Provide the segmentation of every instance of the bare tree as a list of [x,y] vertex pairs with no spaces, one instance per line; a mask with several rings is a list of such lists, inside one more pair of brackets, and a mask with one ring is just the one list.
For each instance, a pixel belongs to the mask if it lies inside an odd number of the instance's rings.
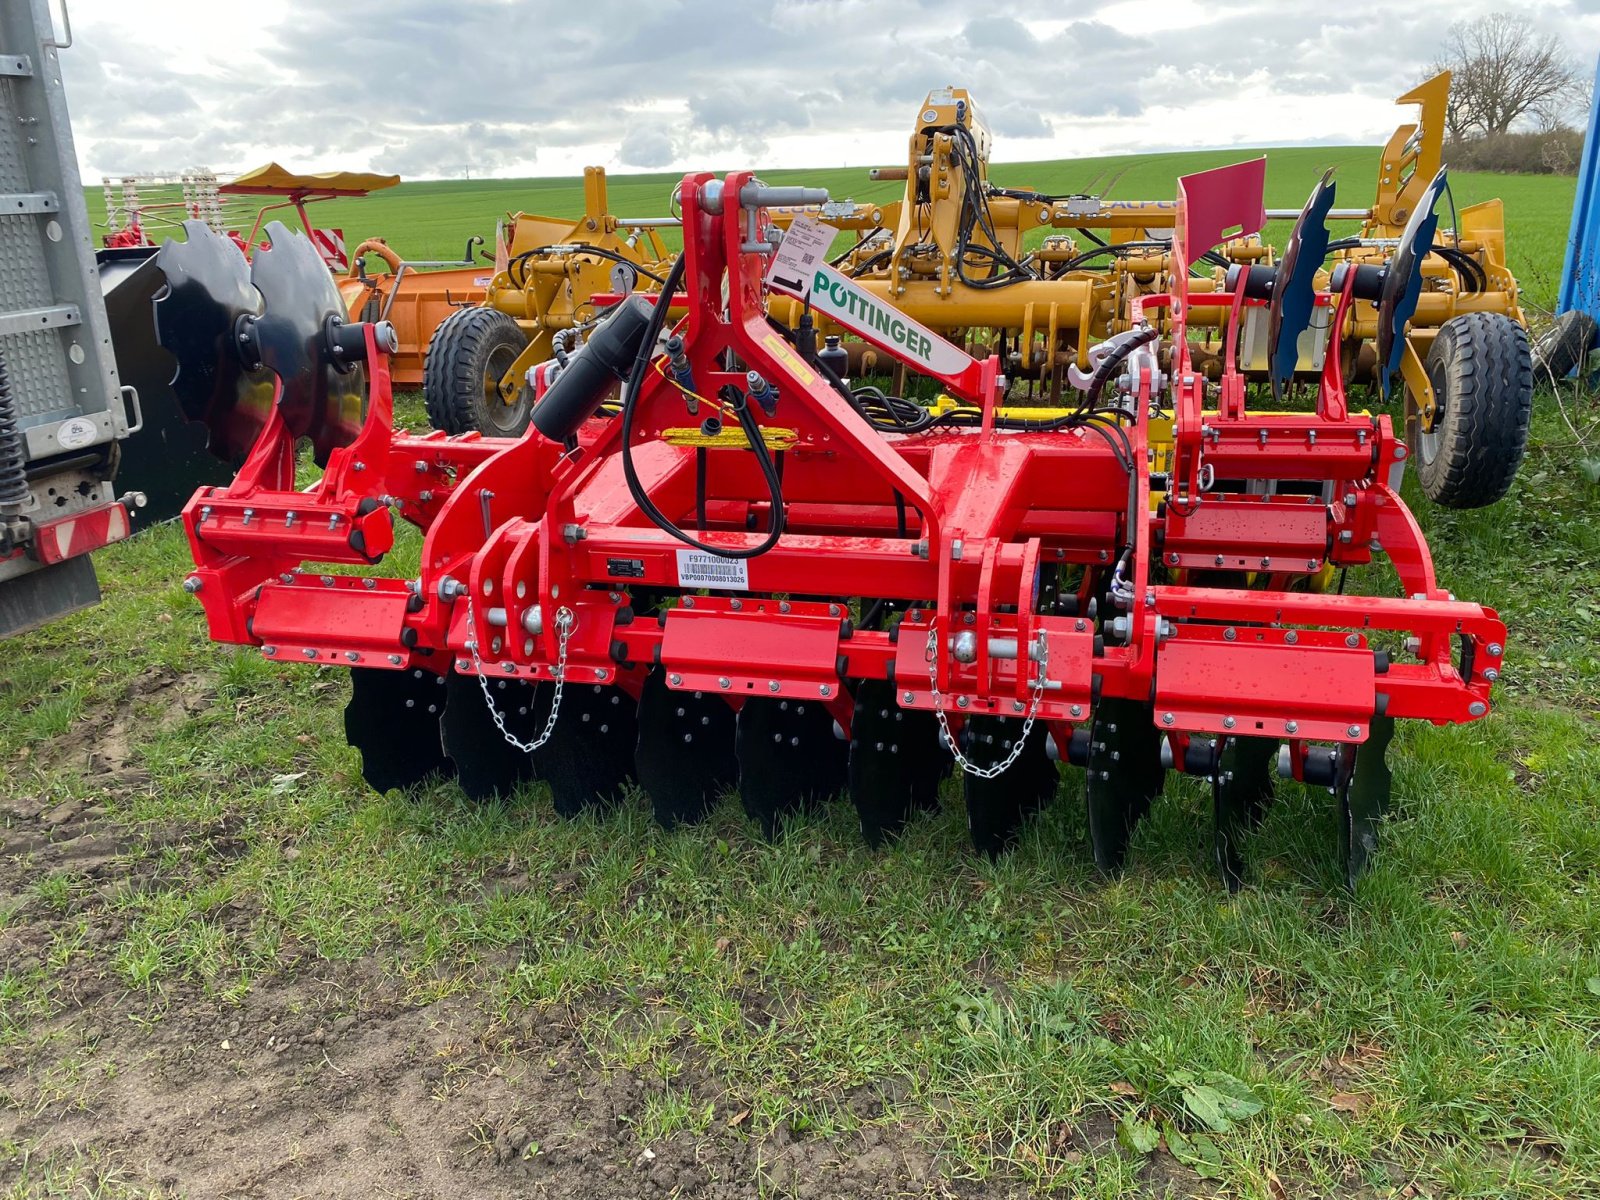
[[1451,95],[1447,115],[1447,131],[1453,139],[1507,133],[1515,123],[1526,119],[1546,128],[1559,124],[1582,90],[1582,83],[1556,34],[1538,35],[1527,16],[1500,11],[1470,22],[1458,22],[1449,29],[1443,50],[1429,72],[1452,71]]

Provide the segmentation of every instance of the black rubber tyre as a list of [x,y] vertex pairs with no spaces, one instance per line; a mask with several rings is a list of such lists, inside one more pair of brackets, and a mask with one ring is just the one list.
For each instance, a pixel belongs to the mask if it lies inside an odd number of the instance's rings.
[[1530,346],[1525,330],[1507,316],[1490,313],[1469,313],[1452,318],[1439,329],[1425,362],[1438,409],[1432,430],[1424,434],[1415,416],[1409,422],[1410,452],[1422,490],[1433,501],[1448,508],[1469,509],[1493,504],[1506,494],[1524,456],[1532,410],[1533,380]]
[[1532,354],[1536,382],[1559,382],[1584,362],[1591,350],[1595,347],[1600,328],[1594,318],[1584,312],[1573,310],[1559,315],[1534,343]]
[[424,389],[427,413],[433,427],[454,435],[476,431],[490,437],[519,437],[527,427],[531,416],[531,401],[520,388],[517,402],[508,405],[500,400],[498,385],[529,341],[512,317],[493,308],[464,308],[452,314],[435,329],[425,358]]

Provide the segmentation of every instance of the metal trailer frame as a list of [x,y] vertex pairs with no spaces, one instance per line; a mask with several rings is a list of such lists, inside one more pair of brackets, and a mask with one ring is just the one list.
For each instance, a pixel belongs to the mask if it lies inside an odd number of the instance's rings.
[[96,602],[100,593],[87,553],[129,534],[129,510],[113,489],[120,440],[139,429],[137,397],[119,382],[61,78],[59,51],[71,45],[70,22],[62,5],[65,39],[57,38],[48,0],[24,0],[0,6],[0,353],[7,379],[0,405],[0,638]]

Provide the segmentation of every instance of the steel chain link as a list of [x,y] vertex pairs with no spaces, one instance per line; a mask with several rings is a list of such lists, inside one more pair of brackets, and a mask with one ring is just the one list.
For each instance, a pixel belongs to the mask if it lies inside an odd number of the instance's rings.
[[520,752],[530,754],[540,749],[552,735],[561,707],[570,634],[575,625],[575,614],[564,606],[558,609],[555,619],[558,631],[558,661],[553,675],[554,689],[551,705],[543,730],[533,742],[524,742],[507,729],[505,718],[494,702],[479,650],[472,599],[468,594],[466,601],[467,648],[477,672],[477,676],[488,711],[495,725],[507,743]]
[[[987,767],[979,767],[964,755],[951,732],[937,685],[937,662],[938,643],[937,624],[930,627],[925,657],[929,667],[930,690],[934,705],[934,711],[941,734],[956,763],[964,773],[983,780],[992,780],[1011,768],[1021,755],[1036,718],[1045,688],[1048,662],[1048,642],[1040,639],[1040,657],[1030,705],[1019,734],[1005,760]],[[1019,645],[1019,663],[1028,661],[1026,651]]]

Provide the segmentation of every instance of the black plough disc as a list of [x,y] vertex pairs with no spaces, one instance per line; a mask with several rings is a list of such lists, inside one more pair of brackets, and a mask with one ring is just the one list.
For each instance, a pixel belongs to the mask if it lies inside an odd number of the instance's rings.
[[1243,884],[1242,844],[1244,835],[1256,827],[1273,798],[1278,742],[1271,738],[1237,737],[1225,739],[1218,760],[1218,771],[1212,778],[1214,806],[1214,858],[1222,879],[1230,892],[1237,892]]
[[849,747],[834,735],[834,717],[821,702],[786,698],[759,698],[746,701],[737,716],[735,746],[739,770],[739,790],[746,813],[760,824],[766,837],[774,836],[782,817],[806,807],[819,806],[845,787]]
[[1148,813],[1163,784],[1165,773],[1160,756],[1162,736],[1154,724],[1152,705],[1122,698],[1107,698],[1097,706],[1093,717],[1085,788],[1088,830],[1096,866],[1111,874],[1122,870],[1132,830]]
[[[973,848],[992,857],[1013,845],[1023,819],[1042,808],[1053,797],[1058,780],[1055,764],[1048,757],[1045,725],[1035,722],[1019,757],[1009,768],[993,779],[982,779],[963,770],[962,781]],[[959,737],[965,756],[975,767],[989,767],[1007,758],[1022,733],[1023,717],[971,717]]]
[[1279,260],[1276,278],[1268,308],[1269,379],[1275,400],[1281,400],[1285,386],[1291,381],[1299,358],[1298,340],[1310,324],[1315,308],[1315,278],[1327,254],[1329,235],[1325,222],[1335,197],[1331,168],[1324,174],[1299,215]]
[[326,334],[329,321],[344,321],[345,309],[326,264],[306,237],[275,221],[265,227],[271,245],[254,253],[251,278],[265,306],[254,330],[262,363],[281,380],[279,410],[290,433],[311,439],[317,463],[325,465],[332,449],[349,444],[361,428],[365,370],[358,364],[338,364],[333,361]]
[[[518,782],[534,778],[532,757],[511,745],[496,726],[485,702],[479,677],[450,673],[445,686],[446,701],[441,724],[444,750],[456,765],[459,784],[470,799],[481,800],[509,796]],[[492,702],[503,718],[507,729],[522,742],[531,742],[542,725],[535,726],[536,687],[522,680],[499,679],[488,682]]]
[[435,775],[454,776],[455,766],[442,747],[440,724],[446,700],[445,678],[421,669],[395,671],[357,667],[351,669],[352,695],[344,713],[347,742],[361,753],[363,779],[380,794],[392,788],[409,788]]
[[1360,746],[1346,745],[1341,748],[1339,776],[1336,786],[1340,801],[1340,845],[1348,885],[1353,888],[1377,849],[1377,828],[1380,817],[1389,805],[1393,778],[1386,762],[1386,752],[1393,735],[1394,723],[1392,718],[1380,716],[1372,719],[1368,741]]
[[176,359],[171,384],[185,419],[205,424],[209,432],[208,449],[224,461],[242,458],[251,448],[272,410],[273,380],[264,370],[248,370],[237,339],[242,319],[258,317],[263,303],[250,279],[250,266],[236,244],[212,231],[203,220],[185,221],[186,242],[167,240],[156,254],[156,263],[166,280],[166,289],[158,294],[154,304],[157,341]]
[[[635,748],[639,737],[638,706],[630,694],[616,686],[569,682],[565,685],[561,706],[549,739],[534,755],[538,776],[549,783],[554,807],[561,816],[576,816],[587,806],[610,806],[622,797],[625,783],[633,777]],[[551,685],[541,685],[536,709],[538,731],[544,728],[553,694]]]
[[736,719],[734,711],[718,694],[672,690],[659,667],[647,675],[638,708],[638,737],[635,758],[636,778],[650,795],[656,820],[666,828],[702,819],[722,791],[735,785],[739,773],[734,747]]
[[936,808],[939,782],[947,772],[952,759],[940,741],[936,719],[932,713],[899,708],[892,683],[881,680],[865,680],[857,687],[848,757],[848,786],[860,820],[863,838],[875,848],[899,833],[914,810]]

